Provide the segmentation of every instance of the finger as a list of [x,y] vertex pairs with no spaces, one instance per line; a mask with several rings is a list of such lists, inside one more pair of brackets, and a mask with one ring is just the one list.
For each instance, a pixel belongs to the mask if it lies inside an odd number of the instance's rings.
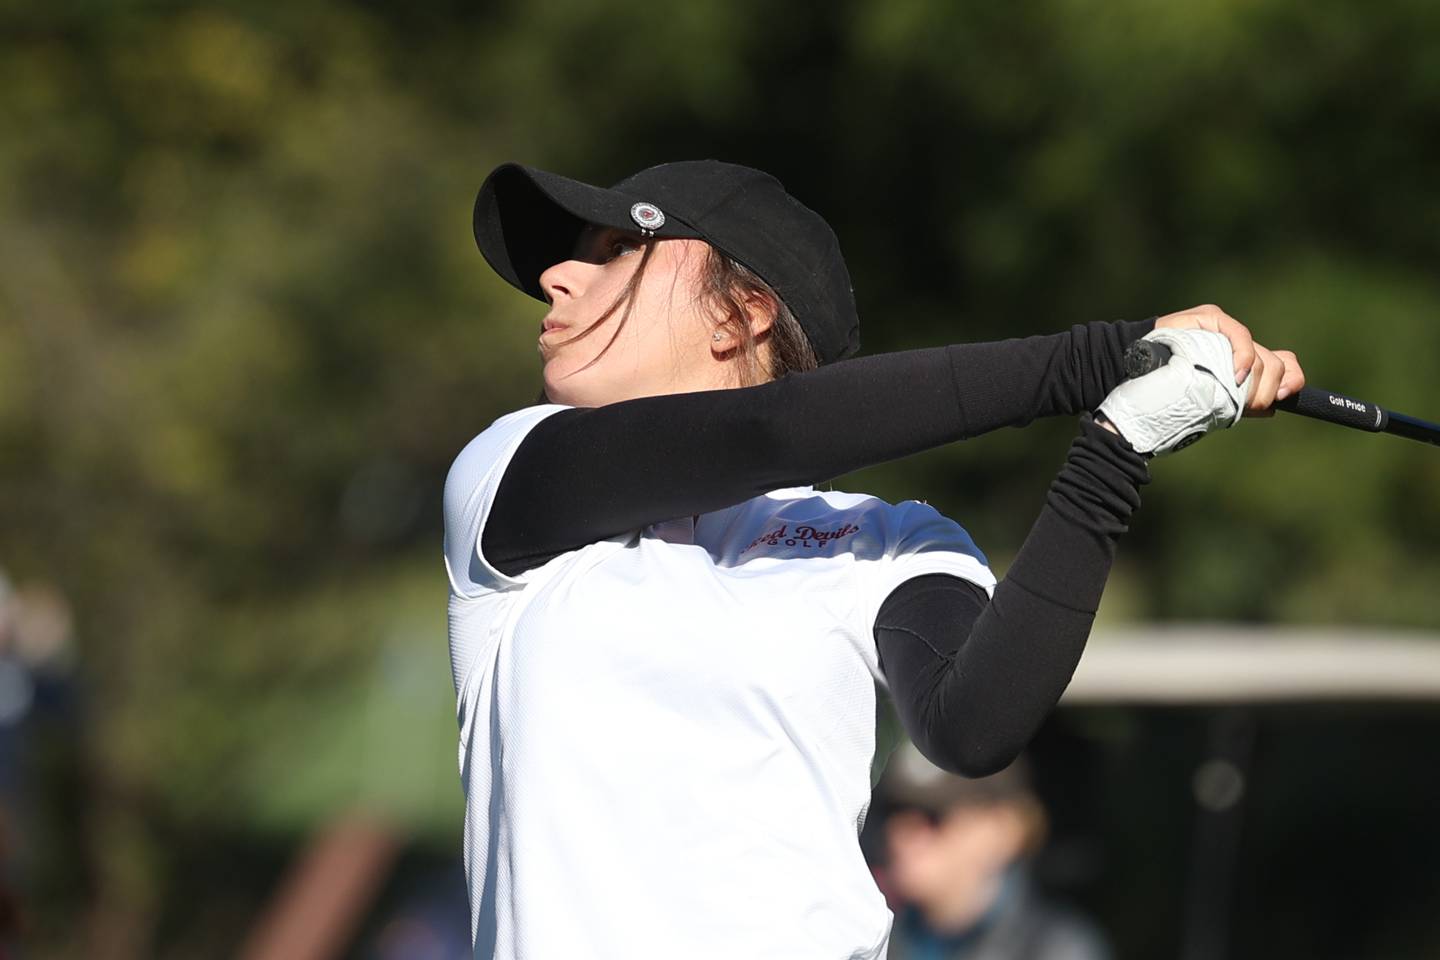
[[1276,396],[1276,400],[1282,400],[1296,393],[1304,387],[1306,380],[1304,372],[1296,356],[1292,351],[1284,350],[1276,350],[1275,354],[1285,365],[1285,372]]
[[1285,372],[1285,363],[1271,351],[1264,347],[1256,345],[1257,359],[1255,371],[1252,375],[1255,380],[1255,385],[1251,392],[1248,409],[1257,413],[1269,410],[1272,406]]
[[1156,329],[1203,329],[1212,332],[1220,332],[1219,325],[1223,311],[1213,305],[1200,305],[1184,310],[1178,311],[1159,317],[1155,322]]
[[1257,352],[1250,368],[1249,375],[1249,380],[1246,386],[1246,398],[1244,414],[1248,416],[1253,414],[1252,403],[1257,394],[1260,381],[1263,375],[1265,361],[1263,356]]
[[1257,344],[1255,347],[1258,359],[1263,359],[1263,369],[1260,374],[1256,390],[1252,395],[1251,404],[1257,410],[1267,409],[1273,404],[1275,395],[1283,378],[1285,370],[1285,363],[1269,349]]
[[1199,327],[1212,332],[1222,332],[1222,319],[1226,316],[1220,308],[1212,304],[1205,304],[1193,308],[1189,313],[1194,316]]
[[1234,366],[1237,384],[1241,383],[1251,371],[1256,359],[1256,346],[1248,327],[1216,308],[1218,313],[1219,332],[1226,336],[1231,344],[1234,360]]
[[1243,382],[1253,366],[1255,357],[1253,336],[1247,327],[1213,304],[1205,304],[1161,317],[1156,321],[1156,328],[1199,329],[1222,334],[1230,341],[1234,361],[1236,384]]

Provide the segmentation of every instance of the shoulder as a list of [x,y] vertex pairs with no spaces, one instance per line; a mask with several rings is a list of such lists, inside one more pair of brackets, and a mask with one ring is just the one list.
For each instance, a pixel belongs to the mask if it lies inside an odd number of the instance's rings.
[[872,533],[885,544],[889,554],[917,552],[929,549],[945,549],[968,554],[984,565],[987,560],[964,527],[925,501],[909,500],[890,502],[874,496],[834,491],[819,493],[838,509],[854,512],[869,525]]
[[962,526],[923,501],[908,500],[892,503],[872,495],[801,487],[773,491],[744,504],[743,514],[757,542],[768,538],[801,536],[822,541],[844,539],[845,551],[858,560],[885,561],[918,554],[940,553],[964,556],[968,561],[984,568],[989,562]]
[[842,494],[858,513],[850,522],[857,527],[855,556],[864,596],[862,611],[865,623],[872,624],[882,602],[902,582],[929,574],[945,574],[970,581],[988,593],[997,583],[987,558],[964,527],[926,502],[909,500],[892,503],[879,498]]
[[494,472],[497,466],[503,468],[518,445],[536,424],[556,413],[570,408],[563,405],[546,404],[527,407],[502,416],[468,442],[461,450],[452,463],[446,478],[445,495],[447,503],[458,497],[468,497],[481,485],[486,476]]
[[1096,924],[1078,912],[1062,905],[1047,903],[1043,914],[1035,919],[1034,938],[1038,941],[1036,955],[1047,960],[1110,960],[1112,955],[1107,939]]
[[1101,929],[1089,918],[1065,903],[1053,899],[1036,885],[1027,867],[1013,867],[1007,881],[1008,895],[1003,899],[999,918],[994,925],[998,942],[1003,941],[1012,953],[1042,960],[1110,960],[1111,953],[1107,939]]
[[457,595],[470,596],[514,581],[491,567],[479,553],[480,538],[499,484],[517,448],[534,426],[555,413],[570,408],[560,405],[539,405],[522,409],[501,417],[466,444],[452,463],[446,478],[443,494],[444,554],[452,588]]

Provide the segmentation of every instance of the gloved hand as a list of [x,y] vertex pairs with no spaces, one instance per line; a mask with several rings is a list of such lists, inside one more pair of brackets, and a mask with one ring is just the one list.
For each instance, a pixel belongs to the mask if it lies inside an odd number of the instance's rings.
[[1231,342],[1223,335],[1200,329],[1158,329],[1145,337],[1169,346],[1173,355],[1166,365],[1146,375],[1118,385],[1102,403],[1098,411],[1138,453],[1156,456],[1166,455],[1189,445],[1212,429],[1231,427],[1244,412],[1252,377],[1237,386],[1234,382]]

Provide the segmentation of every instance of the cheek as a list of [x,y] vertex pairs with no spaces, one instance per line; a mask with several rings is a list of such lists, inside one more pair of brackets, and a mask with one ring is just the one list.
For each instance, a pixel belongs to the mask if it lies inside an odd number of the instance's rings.
[[547,394],[552,401],[577,406],[594,406],[613,401],[617,382],[624,381],[623,371],[634,366],[633,362],[627,366],[625,356],[628,351],[623,335],[606,350],[612,332],[607,329],[602,329],[578,341],[558,346],[544,362],[542,374]]
[[1010,852],[1009,839],[1005,831],[992,820],[987,818],[973,823],[965,823],[946,831],[943,845],[947,851],[947,857],[952,863],[991,866],[1005,862]]
[[677,352],[676,335],[661,304],[656,304],[653,298],[640,297],[622,323],[623,310],[607,320],[586,337],[557,350],[546,366],[546,378],[570,377],[592,383],[629,384],[645,384],[665,375],[674,368]]
[[[680,269],[688,264],[676,261],[676,251],[669,251],[653,261],[627,315],[623,307],[583,339],[555,346],[544,366],[545,390],[552,400],[583,406],[612,402],[619,397],[652,392],[679,377],[684,378],[693,365],[688,358],[708,355],[709,330],[693,311],[693,280]],[[617,273],[615,278],[598,284],[586,291],[587,308],[583,319],[578,311],[571,317],[578,322],[596,322],[600,314],[622,291],[626,277]]]
[[664,378],[687,377],[710,356],[710,332],[712,328],[678,292],[672,299],[667,289],[660,295],[640,301],[615,347],[624,345],[636,368]]
[[936,838],[934,829],[925,824],[899,820],[888,825],[887,836],[890,859],[897,865],[904,864],[906,868],[913,869],[931,857]]
[[933,888],[944,874],[944,861],[931,846],[919,845],[902,849],[891,848],[889,860],[891,875],[903,895],[910,896],[922,895]]

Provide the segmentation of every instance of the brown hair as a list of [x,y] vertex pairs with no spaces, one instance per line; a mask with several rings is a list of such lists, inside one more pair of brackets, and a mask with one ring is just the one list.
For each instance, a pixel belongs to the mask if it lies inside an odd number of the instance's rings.
[[[717,319],[720,327],[737,340],[740,386],[751,386],[779,378],[789,373],[815,369],[819,364],[815,352],[797,319],[772,288],[750,269],[707,243],[705,260],[700,269],[697,294],[702,306]],[[654,252],[654,241],[646,241],[639,263],[623,289],[600,317],[583,331],[566,341],[571,342],[586,338],[619,311],[620,318],[606,345],[585,367],[598,361],[614,344],[633,309],[635,297]],[[748,321],[747,305],[758,299],[774,312],[770,329],[756,337]],[[769,363],[762,363],[760,344],[767,341],[770,345]]]
[[[779,378],[789,373],[815,369],[818,361],[814,350],[795,316],[770,286],[751,270],[712,246],[708,246],[707,259],[701,270],[699,295],[729,334],[739,341],[739,372],[741,385],[749,386]],[[773,311],[772,325],[761,337],[755,336],[748,321],[747,304],[756,300],[763,302]],[[769,364],[762,366],[759,348],[763,338],[770,343]]]

